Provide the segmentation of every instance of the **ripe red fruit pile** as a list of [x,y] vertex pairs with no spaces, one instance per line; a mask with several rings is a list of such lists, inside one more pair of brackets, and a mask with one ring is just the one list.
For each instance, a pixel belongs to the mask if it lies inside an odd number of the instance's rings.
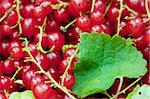
[[[68,69],[67,74],[63,80],[62,75],[64,74],[69,63],[70,58],[76,50],[76,46],[69,47],[62,52],[62,47],[65,45],[77,45],[79,42],[79,37],[81,33],[86,32],[96,32],[100,33],[104,32],[112,36],[117,33],[121,36],[125,38],[132,37],[138,50],[142,52],[144,58],[149,62],[150,50],[150,13],[148,13],[150,8],[150,1],[146,2],[146,0],[123,0],[122,6],[119,0],[56,0],[0,0],[0,99],[5,99],[9,97],[5,93],[10,94],[17,91],[20,92],[28,89],[32,90],[36,99],[68,99],[68,96],[61,90],[56,86],[52,86],[51,79],[44,73],[49,72],[52,78],[59,84],[63,83],[63,84],[67,89],[65,90],[71,90],[75,83],[75,77],[73,72],[74,68],[74,64],[78,61],[77,57],[73,58],[70,64],[70,68]],[[148,72],[141,81],[143,83],[150,84],[150,75]],[[108,90],[111,94],[117,92],[114,86],[118,86],[116,79],[116,83]],[[129,78],[123,86],[127,86],[133,80]],[[42,69],[36,65],[40,65],[45,72],[38,72]],[[146,68],[150,69],[149,64]],[[104,96],[98,95],[99,98]],[[31,50],[27,50],[28,47]],[[124,97],[123,95],[118,97]]]

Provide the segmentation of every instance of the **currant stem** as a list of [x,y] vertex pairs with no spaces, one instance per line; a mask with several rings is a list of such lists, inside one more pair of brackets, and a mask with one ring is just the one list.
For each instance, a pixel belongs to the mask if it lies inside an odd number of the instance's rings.
[[[127,87],[118,93],[119,96],[121,93],[124,93],[135,84],[142,78],[139,78]],[[116,98],[115,94],[114,96],[109,99],[114,99],[115,96]]]
[[105,16],[110,8],[113,2],[113,0],[111,0],[109,4],[107,5],[104,15]]
[[92,2],[91,13],[94,11],[94,7],[96,0],[92,0]]
[[33,4],[35,0],[31,0],[31,1]]
[[47,16],[46,16],[42,25],[43,30],[44,30],[46,26]]
[[110,96],[107,91],[102,91],[104,92],[100,92],[105,95],[109,98],[111,98],[111,94]]
[[[64,87],[58,84],[53,78],[49,72],[44,71],[44,69],[43,69],[38,61],[36,61],[30,52],[30,49],[27,47],[26,46],[23,50],[27,52],[31,58],[31,61],[36,64],[36,65],[40,70],[43,74],[47,75],[48,77],[56,86],[57,87],[59,88],[65,93],[72,99],[77,99],[72,95],[70,94],[68,90],[64,89]],[[29,41],[25,42],[28,43],[28,42]]]
[[126,4],[122,6],[127,9],[127,10],[135,15],[138,13],[136,12],[130,8],[129,8]]
[[71,65],[71,63],[73,59],[79,50],[78,47],[73,54],[71,56],[67,67],[63,75],[62,76],[62,83],[61,83],[63,87],[65,77],[66,77],[69,69]]
[[76,22],[76,19],[75,19],[69,23],[64,27],[62,25],[61,29],[63,32],[67,32],[66,31],[70,26]]
[[115,96],[115,99],[117,99],[118,95],[118,94],[120,91],[122,87],[123,83],[123,77],[118,78],[120,79],[120,82]]
[[42,44],[43,31],[43,27],[40,26],[38,27],[40,31],[39,40],[38,44],[36,45],[38,45],[37,48],[38,50],[45,54],[47,53],[43,50],[42,46],[41,42]]
[[145,0],[145,6],[148,17],[148,20],[150,20],[150,11],[148,6],[148,2],[150,2],[149,0]]
[[5,13],[0,19],[0,24],[7,16],[16,6],[17,5],[12,5],[12,7],[7,11]]
[[39,40],[39,41],[37,45],[37,49],[43,53],[46,54],[48,52],[44,51],[43,47],[42,49],[42,45],[41,42],[42,44],[42,39],[44,32],[43,31],[46,25],[47,17],[45,17],[43,24],[43,25],[38,27],[40,31]]
[[118,20],[117,29],[117,34],[118,36],[121,29],[120,24],[121,16],[123,9],[123,0],[120,0],[120,10],[118,11],[119,13],[117,20]]
[[50,5],[52,8],[56,10],[61,8],[62,7],[66,8],[68,5],[68,4],[69,3],[65,2],[59,0],[57,5],[56,3],[55,5],[53,4]]
[[19,65],[17,70],[11,79],[12,80],[14,80],[16,76],[23,67],[19,67]]
[[4,93],[7,98],[9,97],[9,93],[5,90],[4,89]]
[[56,86],[64,92],[72,99],[77,99],[72,95],[70,94],[66,88],[64,90],[64,87],[63,87],[54,80],[50,74],[50,73],[45,74],[48,76],[55,85]]
[[18,25],[19,27],[19,33],[22,34],[22,29],[20,21],[21,23],[21,19],[23,19],[20,13],[20,7],[21,1],[19,0],[15,0],[16,4],[16,11],[18,15],[18,17],[17,24],[11,27],[12,29],[17,27]]
[[76,50],[77,46],[78,45],[74,45],[70,44],[68,45],[64,45],[62,48],[62,52],[64,53],[67,49],[71,48],[75,48]]
[[18,84],[23,85],[23,81],[21,80],[16,80],[15,83]]
[[133,16],[129,17],[127,16],[123,19],[129,20],[137,18],[135,17],[137,16]]

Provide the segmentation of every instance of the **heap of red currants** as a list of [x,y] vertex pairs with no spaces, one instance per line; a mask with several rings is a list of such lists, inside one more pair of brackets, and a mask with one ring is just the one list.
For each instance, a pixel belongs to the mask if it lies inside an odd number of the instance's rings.
[[[117,34],[127,39],[129,38],[134,42],[134,46],[143,54],[143,58],[147,59],[147,66],[148,72],[142,78],[138,83],[142,83],[150,85],[150,67],[149,63],[150,59],[150,1],[148,0],[0,0],[0,99],[8,99],[10,94],[14,92],[21,92],[27,90],[32,90],[34,95],[36,99],[67,99],[78,98],[72,91],[74,85],[76,80],[75,79],[74,70],[75,64],[78,60],[77,55],[74,55],[78,44],[80,35],[84,32],[96,32],[100,34],[103,32],[112,36]],[[117,90],[117,86],[119,85],[117,78],[114,84],[108,91],[109,94],[115,94]],[[135,80],[126,78],[123,84],[123,88],[125,88]],[[107,95],[97,94],[89,97],[92,97],[92,99],[99,98],[107,98]],[[117,97],[124,98],[128,95],[126,94],[121,94]],[[129,93],[134,89],[135,85],[126,92]],[[70,58],[72,61],[70,62]]]

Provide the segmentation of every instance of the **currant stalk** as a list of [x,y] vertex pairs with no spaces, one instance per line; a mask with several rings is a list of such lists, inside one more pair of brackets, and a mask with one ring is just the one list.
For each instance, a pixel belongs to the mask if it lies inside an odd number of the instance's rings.
[[76,19],[75,19],[69,23],[65,26],[61,26],[60,29],[64,32],[66,32],[68,28],[76,22]]
[[113,0],[111,0],[109,4],[107,5],[104,15],[105,16],[110,8],[113,2]]
[[32,3],[36,2],[34,1],[36,0],[31,0]]
[[40,31],[39,40],[38,44],[37,45],[37,49],[43,53],[45,54],[53,51],[55,47],[56,46],[52,46],[50,50],[49,51],[45,51],[42,46],[42,38],[44,33],[43,30],[45,30],[47,17],[44,19],[43,25],[38,27]]
[[4,93],[7,98],[9,95],[9,93],[5,90],[4,89]]
[[0,19],[0,24],[7,16],[16,6],[17,5],[12,5],[12,7],[7,11],[5,13]]
[[62,48],[63,54],[67,49],[71,48],[75,48],[76,50],[77,46],[78,45],[74,45],[70,44],[71,45],[64,45]]
[[123,0],[120,0],[120,10],[118,11],[119,13],[117,20],[118,20],[117,27],[117,34],[118,36],[121,29],[120,24],[121,16],[123,9]]
[[148,6],[148,2],[150,2],[149,0],[145,0],[145,6],[148,17],[148,20],[150,20],[150,9],[149,11],[150,8]]
[[62,79],[62,83],[61,83],[63,87],[65,77],[66,77],[69,69],[71,65],[71,63],[73,59],[79,50],[78,47],[73,54],[71,56],[69,60],[69,62],[64,73],[61,77]]
[[46,54],[48,52],[44,51],[43,47],[42,49],[42,43],[41,45],[43,33],[43,28],[40,26],[38,27],[40,31],[39,40],[38,44],[37,45],[37,49],[43,53]]
[[44,49],[42,47],[42,43],[41,45],[42,41],[42,38],[44,33],[43,30],[45,28],[46,24],[47,16],[44,20],[43,25],[38,27],[40,31],[39,40],[39,41],[37,45],[37,49],[43,53],[46,54],[48,52],[44,51]]
[[92,0],[92,2],[91,13],[94,11],[94,7],[96,0]]
[[135,15],[137,15],[137,12],[136,12],[130,8],[126,5],[126,4],[122,6],[126,9],[127,9],[127,10]]
[[19,67],[18,65],[17,69],[18,68],[14,75],[12,76],[11,80],[15,79],[16,76],[23,67]]
[[68,4],[69,3],[65,2],[59,0],[58,3],[59,4],[52,5],[54,4],[49,5],[54,9],[56,9],[56,10],[61,8],[62,7],[66,8],[68,5]]
[[36,61],[30,52],[30,50],[28,46],[28,42],[26,38],[25,37],[25,40],[26,44],[24,49],[23,47],[23,51],[26,51],[30,57],[31,58],[30,61],[31,61],[36,64],[36,65],[40,70],[40,72],[46,75],[54,84],[54,85],[60,89],[65,93],[72,99],[77,99],[72,95],[71,95],[67,89],[56,82],[53,78],[49,72],[44,71],[44,69],[43,69],[38,61]]
[[23,85],[23,81],[21,80],[15,80],[15,83],[18,84]]
[[16,11],[18,15],[18,19],[17,24],[11,27],[12,28],[17,28],[15,27],[19,26],[19,31],[21,35],[22,33],[21,21],[23,18],[20,13],[20,7],[21,1],[19,0],[15,0],[16,6]]

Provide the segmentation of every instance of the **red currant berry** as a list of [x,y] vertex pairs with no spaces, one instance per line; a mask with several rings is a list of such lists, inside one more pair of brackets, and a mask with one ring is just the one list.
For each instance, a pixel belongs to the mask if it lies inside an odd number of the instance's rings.
[[68,19],[69,21],[69,16],[68,12],[66,8],[61,8],[55,11],[54,12],[54,19],[61,23],[67,23]]
[[8,15],[3,22],[5,24],[9,24],[7,25],[12,26],[16,24],[17,24],[18,19],[18,15],[16,11],[11,11]]
[[74,87],[75,82],[75,78],[73,74],[67,74],[66,78],[64,80],[64,86],[68,89],[72,89],[73,85]]
[[56,99],[57,94],[58,94],[55,90],[50,87],[50,85],[42,83],[40,83],[36,85],[33,90],[34,95],[36,98],[37,99]]
[[0,76],[0,90],[9,90],[11,84],[11,80],[10,77],[5,76],[4,78],[4,76]]
[[[65,59],[61,62],[59,66],[59,70],[60,74],[63,74],[65,71],[68,65],[69,61],[69,59],[65,58],[67,59]],[[77,63],[77,59],[75,57],[71,62],[70,68],[69,68],[68,72],[72,73],[74,69],[74,65],[76,61]]]
[[72,14],[74,16],[79,16],[80,13],[85,13],[86,12],[88,8],[88,4],[87,0],[70,0],[69,5],[69,10],[70,14]]
[[34,5],[30,4],[25,4],[27,5],[22,5],[20,8],[20,12],[22,17],[27,18],[33,17],[33,13]]
[[128,20],[127,25],[127,30],[129,33],[131,35],[136,38],[140,37],[142,34],[144,30],[144,25],[141,18],[139,17],[136,18],[131,20]]
[[106,15],[107,20],[111,22],[111,23],[116,22],[117,22],[117,18],[119,14],[118,12],[118,8],[113,6],[108,10],[108,11]]
[[35,25],[36,27],[36,20],[32,18],[28,18],[24,19],[21,23],[22,30],[22,34],[25,36],[33,36],[37,30],[36,31]]
[[47,54],[46,56],[49,60],[49,64],[50,62],[49,67],[53,67],[57,68],[61,61],[62,61],[62,57],[59,52],[54,51],[52,52]]
[[89,18],[85,16],[81,16],[77,18],[76,25],[80,30],[88,32],[91,28],[91,23]]
[[104,18],[102,13],[98,11],[94,12],[90,15],[91,24],[92,23],[94,25],[100,25],[104,22]]
[[53,19],[52,17],[48,16],[46,28],[45,30],[48,32],[51,32],[60,31],[60,23]]
[[31,78],[31,82],[30,86],[31,84],[31,89],[34,89],[35,86],[43,82],[44,82],[42,77],[40,75],[36,75]]
[[23,83],[25,86],[25,87],[29,89],[30,87],[31,89],[31,80],[34,75],[35,77],[35,71],[31,69],[28,69],[22,76]]
[[12,60],[6,59],[8,60],[5,60],[1,63],[3,63],[3,68],[2,69],[5,74],[10,74],[14,73],[15,69],[14,62]]
[[93,27],[92,25],[91,32],[103,33],[101,32],[103,32],[103,27],[100,25],[94,25]]
[[53,49],[58,51],[61,50],[63,45],[64,45],[65,41],[64,35],[59,32],[53,32],[50,34],[48,34],[48,36],[49,47],[50,49],[53,45],[55,48]]
[[[49,61],[45,54],[39,52],[36,56],[35,54],[35,57],[34,57],[37,62],[39,62],[42,67],[42,68],[46,70],[47,69],[49,65]],[[39,69],[37,65],[34,63],[32,63],[32,66],[36,69],[38,70]]]
[[65,51],[63,54],[63,57],[66,58],[71,57],[73,53],[74,53],[76,49],[74,48],[69,48],[66,50]]
[[2,91],[0,91],[0,99],[7,99],[4,92]]
[[106,9],[106,5],[104,1],[103,3],[103,0],[96,0],[94,7],[94,11],[101,11],[99,12],[104,13]]

